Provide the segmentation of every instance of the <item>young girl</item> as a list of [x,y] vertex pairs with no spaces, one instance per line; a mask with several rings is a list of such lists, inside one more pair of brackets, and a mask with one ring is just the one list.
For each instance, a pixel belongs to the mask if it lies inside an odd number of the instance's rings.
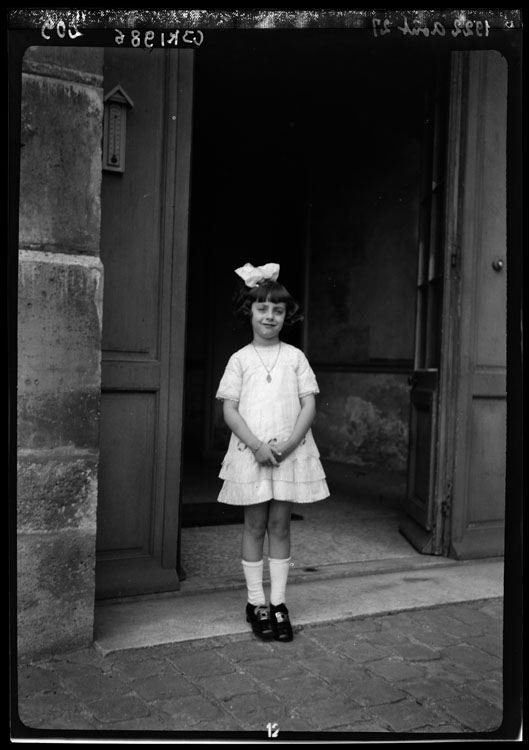
[[[234,353],[229,360],[215,396],[223,402],[223,416],[232,433],[219,476],[224,481],[218,500],[228,504],[244,506],[244,523],[242,541],[242,564],[248,591],[246,617],[257,637],[291,641],[293,634],[285,599],[285,593],[290,561],[291,503],[311,503],[330,496],[325,477],[310,427],[315,415],[315,396],[319,391],[315,376],[303,352],[279,339],[282,328],[302,319],[298,304],[278,281],[279,264],[269,264],[255,268],[248,263],[234,272],[242,279],[234,298],[234,316],[248,324],[252,334],[251,343]],[[268,537],[269,568],[271,584],[270,605],[268,610],[263,589],[263,547],[266,533]]]

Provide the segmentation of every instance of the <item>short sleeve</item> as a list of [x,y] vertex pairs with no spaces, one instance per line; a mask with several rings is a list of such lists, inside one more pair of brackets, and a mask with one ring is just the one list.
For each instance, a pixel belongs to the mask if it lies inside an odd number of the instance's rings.
[[239,359],[234,353],[230,358],[227,364],[219,385],[216,395],[216,399],[223,400],[230,400],[239,401],[240,399],[242,384],[242,367]]
[[315,375],[305,355],[300,350],[300,354],[297,369],[298,392],[300,398],[312,394],[317,394],[320,392]]

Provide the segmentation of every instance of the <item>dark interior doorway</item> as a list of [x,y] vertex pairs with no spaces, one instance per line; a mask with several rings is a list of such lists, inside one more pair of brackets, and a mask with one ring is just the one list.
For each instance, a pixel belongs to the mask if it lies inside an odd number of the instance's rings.
[[[202,544],[206,550],[220,532],[218,513],[205,533],[186,521],[185,506],[200,504],[206,514],[221,488],[217,476],[228,438],[214,395],[229,354],[247,343],[247,333],[238,327],[230,313],[236,266],[277,262],[281,265],[280,279],[305,307],[305,321],[283,338],[305,350],[316,372],[321,391],[314,433],[339,503],[325,508],[303,509],[296,533],[302,538],[309,519],[321,524],[324,514],[337,526],[363,526],[363,546],[377,556],[414,554],[412,548],[398,534],[398,519],[405,493],[409,399],[407,379],[413,367],[419,188],[424,98],[437,63],[431,52],[407,44],[406,50],[376,46],[344,32],[264,31],[211,34],[196,56],[188,297],[182,502],[183,506],[182,564],[191,578],[203,564],[193,552]],[[240,526],[223,525],[223,545],[237,563]],[[352,534],[349,546],[337,545],[331,560],[347,559],[347,550],[356,546]],[[386,547],[368,543],[370,533],[388,541]],[[386,524],[388,536],[379,533]]]

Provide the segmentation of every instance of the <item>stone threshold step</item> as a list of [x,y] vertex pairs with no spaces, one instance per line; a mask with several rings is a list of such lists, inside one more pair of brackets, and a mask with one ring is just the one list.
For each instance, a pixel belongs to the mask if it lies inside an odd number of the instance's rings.
[[[432,567],[444,567],[456,565],[473,564],[491,559],[496,560],[504,558],[487,558],[483,560],[459,561],[444,557],[415,555],[372,560],[364,560],[340,563],[325,564],[307,567],[292,566],[289,575],[289,586],[295,583],[323,580],[345,577],[377,574],[385,572],[396,572],[408,570],[420,570]],[[149,599],[159,599],[165,597],[178,597],[222,591],[244,589],[245,585],[242,569],[239,575],[216,577],[191,577],[181,581],[179,590],[103,599],[97,602],[97,606],[102,606]],[[269,574],[265,563],[263,576],[265,583],[269,583]]]
[[[503,597],[503,558],[494,558],[480,561],[447,561],[399,570],[375,569],[368,573],[365,567],[363,574],[290,582],[287,590],[289,611],[295,626],[306,626],[413,609],[427,608],[444,604]],[[101,604],[95,608],[95,647],[104,654],[117,651],[250,632],[243,615],[246,599],[243,592],[239,588],[199,592],[189,595],[178,592],[172,595]]]

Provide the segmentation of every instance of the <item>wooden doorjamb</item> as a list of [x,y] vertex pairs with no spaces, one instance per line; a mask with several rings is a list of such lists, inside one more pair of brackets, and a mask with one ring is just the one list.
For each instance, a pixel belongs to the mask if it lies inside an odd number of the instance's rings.
[[[160,344],[167,354],[168,365],[163,374],[161,391],[165,394],[165,401],[159,412],[164,421],[165,445],[158,458],[158,470],[166,506],[159,516],[160,520],[155,529],[155,549],[159,551],[162,568],[177,568],[180,538],[180,503],[182,468],[183,415],[185,353],[189,212],[194,51],[186,50],[168,55],[166,80],[167,114],[165,137],[167,146],[165,161],[166,167],[164,176],[165,200],[162,219],[164,268],[160,295],[172,301],[166,309],[166,319],[162,324],[162,340]],[[179,467],[177,473],[174,469],[176,463]]]
[[465,53],[452,53],[450,61],[448,127],[447,127],[445,208],[444,227],[444,299],[442,307],[441,334],[441,351],[439,373],[439,397],[437,462],[434,480],[434,491],[436,499],[433,522],[440,531],[436,536],[435,554],[449,555],[450,539],[450,520],[452,508],[455,451],[456,407],[460,369],[459,356],[460,321],[458,312],[460,303],[461,286],[460,281],[460,255],[462,182],[464,178],[464,169],[466,134],[466,120],[464,116],[464,102],[468,95],[468,61]]

